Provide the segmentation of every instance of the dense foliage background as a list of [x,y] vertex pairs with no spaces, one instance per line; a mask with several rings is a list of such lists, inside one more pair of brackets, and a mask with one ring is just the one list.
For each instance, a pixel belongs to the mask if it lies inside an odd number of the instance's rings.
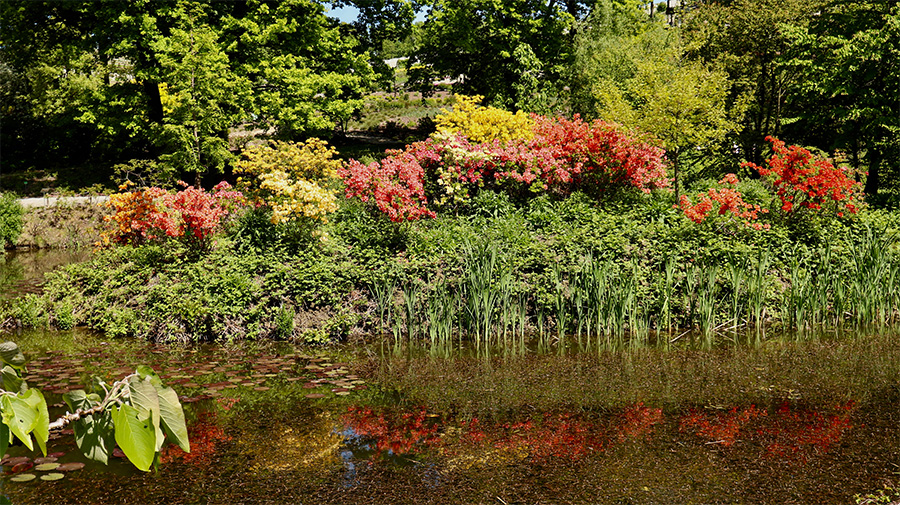
[[[0,93],[5,191],[29,191],[12,173],[76,167],[82,182],[107,182],[113,166],[165,180],[226,170],[248,141],[260,136],[293,140],[344,132],[377,89],[435,91],[435,79],[451,79],[453,91],[482,95],[488,104],[511,110],[608,120],[652,133],[666,149],[673,172],[684,172],[684,182],[726,174],[735,159],[761,163],[767,151],[766,136],[817,148],[867,175],[864,190],[872,197],[900,184],[900,114],[900,5],[897,1],[802,0],[685,0],[669,16],[651,3],[634,0],[555,1],[513,0],[355,0],[328,2],[311,0],[215,2],[168,0],[120,3],[7,1],[0,8]],[[332,3],[359,8],[358,21],[347,24],[327,16]],[[381,58],[406,55],[410,59],[393,70]]]

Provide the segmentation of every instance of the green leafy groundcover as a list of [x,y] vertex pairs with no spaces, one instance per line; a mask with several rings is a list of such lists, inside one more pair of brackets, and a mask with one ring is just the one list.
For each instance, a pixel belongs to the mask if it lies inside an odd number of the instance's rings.
[[[868,210],[847,218],[776,221],[769,231],[693,223],[663,194],[600,204],[579,193],[561,201],[543,196],[517,206],[502,195],[484,192],[475,197],[470,206],[424,221],[394,224],[359,203],[348,202],[315,237],[293,236],[248,213],[229,235],[220,237],[209,254],[191,259],[174,245],[124,246],[98,252],[89,262],[70,266],[49,276],[44,295],[8,305],[6,321],[14,321],[22,307],[45,311],[46,317],[32,317],[34,321],[60,322],[60,308],[74,309],[74,322],[117,335],[186,340],[301,337],[317,341],[383,329],[386,317],[388,326],[418,324],[426,311],[429,298],[439,287],[466,297],[466,274],[480,258],[478,251],[491,251],[497,263],[488,274],[525,302],[529,325],[536,325],[541,313],[552,323],[564,301],[576,315],[572,287],[587,260],[607,265],[620,282],[627,276],[636,309],[652,328],[667,324],[682,328],[693,326],[690,271],[711,272],[719,320],[726,318],[737,302],[747,305],[747,294],[739,290],[735,299],[729,279],[729,264],[754,265],[762,255],[768,259],[763,297],[767,324],[787,324],[785,298],[790,279],[808,271],[815,279],[816,265],[826,261],[832,275],[850,275],[859,268],[860,254],[873,239],[886,246],[887,264],[898,267],[897,245],[887,240],[900,229],[897,213]],[[378,288],[390,287],[389,307],[379,309]],[[401,317],[411,292],[415,297],[413,320]],[[672,316],[665,321],[658,315],[663,309]]]

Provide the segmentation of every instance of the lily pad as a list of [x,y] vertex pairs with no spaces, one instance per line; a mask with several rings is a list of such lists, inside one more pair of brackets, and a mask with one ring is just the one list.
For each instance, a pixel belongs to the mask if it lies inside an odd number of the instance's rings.
[[15,476],[11,478],[10,479],[11,482],[28,482],[35,479],[37,477],[33,474],[23,473],[25,474],[20,474]]
[[47,457],[39,457],[34,459],[34,461],[35,465],[39,465],[47,463],[53,463],[57,461],[57,457],[48,455]]
[[85,467],[85,464],[80,462],[70,462],[68,463],[64,463],[60,465],[55,469],[58,471],[62,471],[66,472],[79,470]]
[[316,399],[323,398],[327,395],[320,393],[311,393],[304,396],[307,398]]
[[33,462],[29,461],[24,462],[14,465],[11,469],[11,473],[16,473],[25,472],[32,469],[34,466]]
[[47,462],[49,463],[44,463],[34,466],[33,471],[49,471],[56,470],[61,464],[53,462]]
[[47,455],[48,458],[52,457],[53,458],[59,458],[65,455],[67,453],[60,451],[58,452],[54,452]]
[[31,461],[31,458],[23,456],[19,457],[14,457],[4,458],[1,464],[13,466],[23,463]]
[[65,475],[61,473],[49,473],[44,475],[43,475],[39,478],[44,481],[56,481],[61,479],[65,477]]

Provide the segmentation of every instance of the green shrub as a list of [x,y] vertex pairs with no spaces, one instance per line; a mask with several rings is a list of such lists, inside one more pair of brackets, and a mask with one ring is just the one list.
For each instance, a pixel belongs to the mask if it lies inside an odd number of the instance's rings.
[[287,339],[292,336],[294,329],[294,324],[295,310],[288,308],[282,307],[276,312],[275,321],[275,334],[277,338],[283,339]]
[[45,302],[40,296],[33,294],[29,294],[14,301],[13,313],[16,318],[21,322],[22,326],[32,328],[44,328],[48,326],[49,322],[49,317],[45,307]]
[[62,330],[71,330],[74,326],[74,312],[71,302],[65,301],[57,305],[55,309],[56,326]]
[[8,245],[14,245],[22,232],[24,209],[12,193],[4,193],[0,195],[0,248],[4,248]]

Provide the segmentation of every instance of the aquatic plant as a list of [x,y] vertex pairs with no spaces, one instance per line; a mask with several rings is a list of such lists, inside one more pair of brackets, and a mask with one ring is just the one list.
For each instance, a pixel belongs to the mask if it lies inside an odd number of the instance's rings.
[[189,453],[190,448],[184,415],[178,396],[173,389],[163,386],[159,377],[149,367],[139,366],[136,372],[110,385],[98,379],[95,392],[87,393],[82,390],[69,391],[62,396],[71,410],[52,423],[49,418],[46,400],[40,390],[31,388],[21,376],[26,359],[14,342],[0,343],[0,359],[2,363],[3,387],[0,392],[0,456],[4,455],[13,436],[19,440],[30,450],[34,450],[34,442],[46,457],[50,432],[72,424],[77,445],[89,459],[107,463],[116,444],[139,470],[148,471],[167,438]]

